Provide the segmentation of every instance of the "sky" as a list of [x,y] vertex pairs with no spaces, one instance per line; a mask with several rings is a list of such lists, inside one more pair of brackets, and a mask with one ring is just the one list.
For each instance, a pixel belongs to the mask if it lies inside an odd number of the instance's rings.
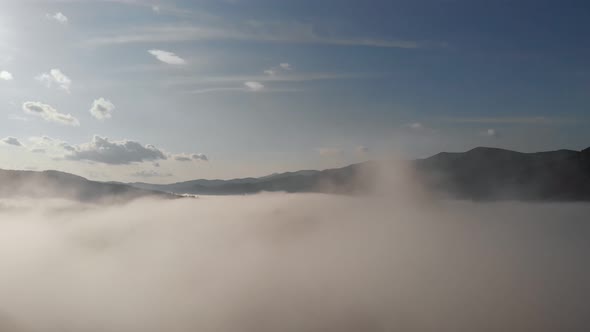
[[464,151],[479,146],[501,147],[526,152],[560,149],[580,150],[590,146],[590,43],[590,5],[587,1],[503,0],[196,0],[192,1],[92,0],[2,0],[0,14],[0,168],[34,170],[55,169],[102,181],[167,183],[200,178],[230,178],[266,175],[277,172],[336,167],[372,159],[425,157],[443,151]]

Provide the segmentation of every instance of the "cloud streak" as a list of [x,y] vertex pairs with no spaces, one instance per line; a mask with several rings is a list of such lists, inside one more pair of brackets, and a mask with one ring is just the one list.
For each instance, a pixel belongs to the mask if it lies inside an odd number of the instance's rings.
[[73,126],[77,127],[81,124],[77,119],[70,114],[61,113],[51,106],[40,102],[26,101],[28,102],[23,103],[22,108],[25,113],[40,117],[48,122],[52,122],[64,125]]
[[448,117],[440,118],[440,120],[448,122],[463,123],[496,124],[547,124],[568,121],[562,118],[558,119],[550,117],[540,116],[526,116],[518,117],[508,116],[506,117]]
[[155,57],[160,61],[167,64],[176,65],[182,65],[186,64],[186,61],[182,58],[178,56],[174,53],[167,51],[155,49],[153,49],[148,51],[148,53],[149,53]]
[[90,39],[85,44],[89,46],[104,46],[122,44],[141,43],[176,42],[205,41],[212,40],[244,41],[273,43],[320,44],[340,46],[356,46],[412,49],[436,46],[445,46],[441,44],[402,40],[387,40],[364,38],[345,38],[322,36],[315,33],[313,25],[306,23],[247,22],[236,27],[229,24],[223,24],[215,26],[179,25],[146,26],[127,33],[109,35]]
[[181,162],[200,161],[208,161],[208,157],[205,155],[201,153],[192,154],[188,154],[182,153],[183,154],[178,154],[172,155],[172,158],[177,161]]

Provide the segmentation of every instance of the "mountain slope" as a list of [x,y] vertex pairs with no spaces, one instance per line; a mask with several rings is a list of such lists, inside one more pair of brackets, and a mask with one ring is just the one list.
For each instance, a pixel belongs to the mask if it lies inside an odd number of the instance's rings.
[[[523,153],[501,149],[480,147],[461,153],[440,153],[431,157],[407,162],[414,182],[437,194],[455,198],[478,200],[542,200],[565,201],[590,201],[590,148],[581,151],[563,150],[533,153]],[[384,180],[385,173],[396,173],[395,168],[388,162],[369,161],[340,168],[319,171],[309,170],[276,174],[258,178],[248,178],[228,180],[196,180],[163,185],[140,183],[129,184],[96,182],[71,174],[54,171],[39,172],[0,170],[0,197],[64,198],[90,202],[104,202],[125,201],[144,196],[154,196],[171,198],[177,196],[168,193],[206,195],[228,195],[257,193],[265,191],[341,193],[350,194],[371,192],[378,186],[395,186]]]
[[414,168],[421,181],[430,188],[460,198],[480,200],[502,199],[551,200],[590,200],[590,148],[582,151],[562,150],[533,153],[523,153],[507,150],[481,147],[462,153],[441,153],[429,158],[414,161]]
[[[411,161],[409,166],[417,183],[436,193],[455,198],[479,200],[493,200],[504,199],[529,200],[590,201],[590,148],[581,151],[565,150],[531,153],[524,153],[494,148],[479,147],[466,152],[458,153],[443,152],[428,158]],[[130,184],[138,188],[178,193],[222,195],[231,194],[245,194],[266,191],[348,193],[369,191],[381,180],[377,170],[388,170],[387,162],[366,162],[341,168],[318,171],[305,171],[282,173],[259,178],[250,178],[227,180],[197,180],[164,185],[155,185],[143,183]]]
[[92,181],[86,179],[72,174],[55,171],[45,171],[41,172],[8,170],[0,170],[0,197],[6,198],[17,197],[46,198],[62,198],[82,201],[87,202],[105,202],[126,201],[144,196],[173,197],[171,195],[160,192],[140,189],[124,184],[107,183]]
[[158,185],[143,183],[134,183],[128,184],[137,188],[183,194],[221,195],[244,194],[256,193],[264,191],[273,192],[277,191],[292,192],[352,192],[351,184],[356,172],[360,169],[361,164],[347,166],[343,168],[320,171],[304,170],[304,171],[281,173],[258,178],[246,178],[227,180],[196,180],[176,183],[165,185]]

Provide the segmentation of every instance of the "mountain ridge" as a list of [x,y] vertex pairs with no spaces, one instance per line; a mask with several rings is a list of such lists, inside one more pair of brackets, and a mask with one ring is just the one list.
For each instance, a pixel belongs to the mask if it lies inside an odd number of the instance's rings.
[[[405,166],[409,166],[414,182],[437,195],[453,198],[476,200],[543,200],[566,201],[590,201],[590,147],[579,151],[565,149],[527,153],[491,147],[477,147],[464,152],[442,152],[426,158],[405,161]],[[377,161],[371,160],[338,168],[319,170],[305,170],[271,174],[266,176],[229,179],[199,179],[165,184],[105,182],[93,181],[73,174],[51,170],[39,172],[34,171],[0,170],[0,197],[22,196],[35,197],[60,197],[84,201],[127,200],[148,196],[165,197],[169,198],[184,194],[197,195],[227,195],[250,194],[261,192],[312,192],[346,194],[369,193],[382,182],[378,173],[390,166],[391,161]]]
[[163,198],[172,198],[176,196],[167,193],[137,188],[123,183],[109,183],[89,180],[83,177],[69,173],[52,170],[39,171],[17,170],[8,170],[0,169],[0,197],[7,198],[18,197],[41,198],[60,198],[69,199],[86,202],[105,203],[122,202],[129,201],[137,198],[151,196]]
[[[477,147],[464,152],[442,152],[426,158],[408,161],[418,183],[438,194],[455,198],[481,200],[511,199],[524,200],[590,200],[590,148],[579,151],[564,149],[528,153],[492,147]],[[370,190],[370,188],[358,188],[358,183],[354,184],[354,179],[361,171],[365,177],[375,171],[379,164],[387,163],[387,161],[367,161],[338,168],[315,171],[286,172],[258,178],[242,178],[227,180],[195,180],[163,185],[156,185],[144,183],[133,183],[129,184],[139,188],[179,193],[184,192],[192,194],[245,194],[265,191],[352,193]],[[369,181],[375,182],[379,180],[369,176]]]

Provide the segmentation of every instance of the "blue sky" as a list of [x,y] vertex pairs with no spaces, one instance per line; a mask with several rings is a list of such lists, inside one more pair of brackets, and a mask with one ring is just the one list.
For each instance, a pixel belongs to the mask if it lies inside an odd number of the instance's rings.
[[286,0],[229,0],[177,1],[3,0],[0,21],[0,167],[22,169],[58,169],[101,180],[168,182],[197,178],[226,178],[261,175],[290,170],[333,167],[369,159],[422,157],[442,151],[460,151],[483,145],[530,151],[564,148],[580,150],[590,145],[587,105],[590,101],[590,49],[587,38],[590,27],[590,6],[583,1],[467,1],[435,0],[414,1]]

